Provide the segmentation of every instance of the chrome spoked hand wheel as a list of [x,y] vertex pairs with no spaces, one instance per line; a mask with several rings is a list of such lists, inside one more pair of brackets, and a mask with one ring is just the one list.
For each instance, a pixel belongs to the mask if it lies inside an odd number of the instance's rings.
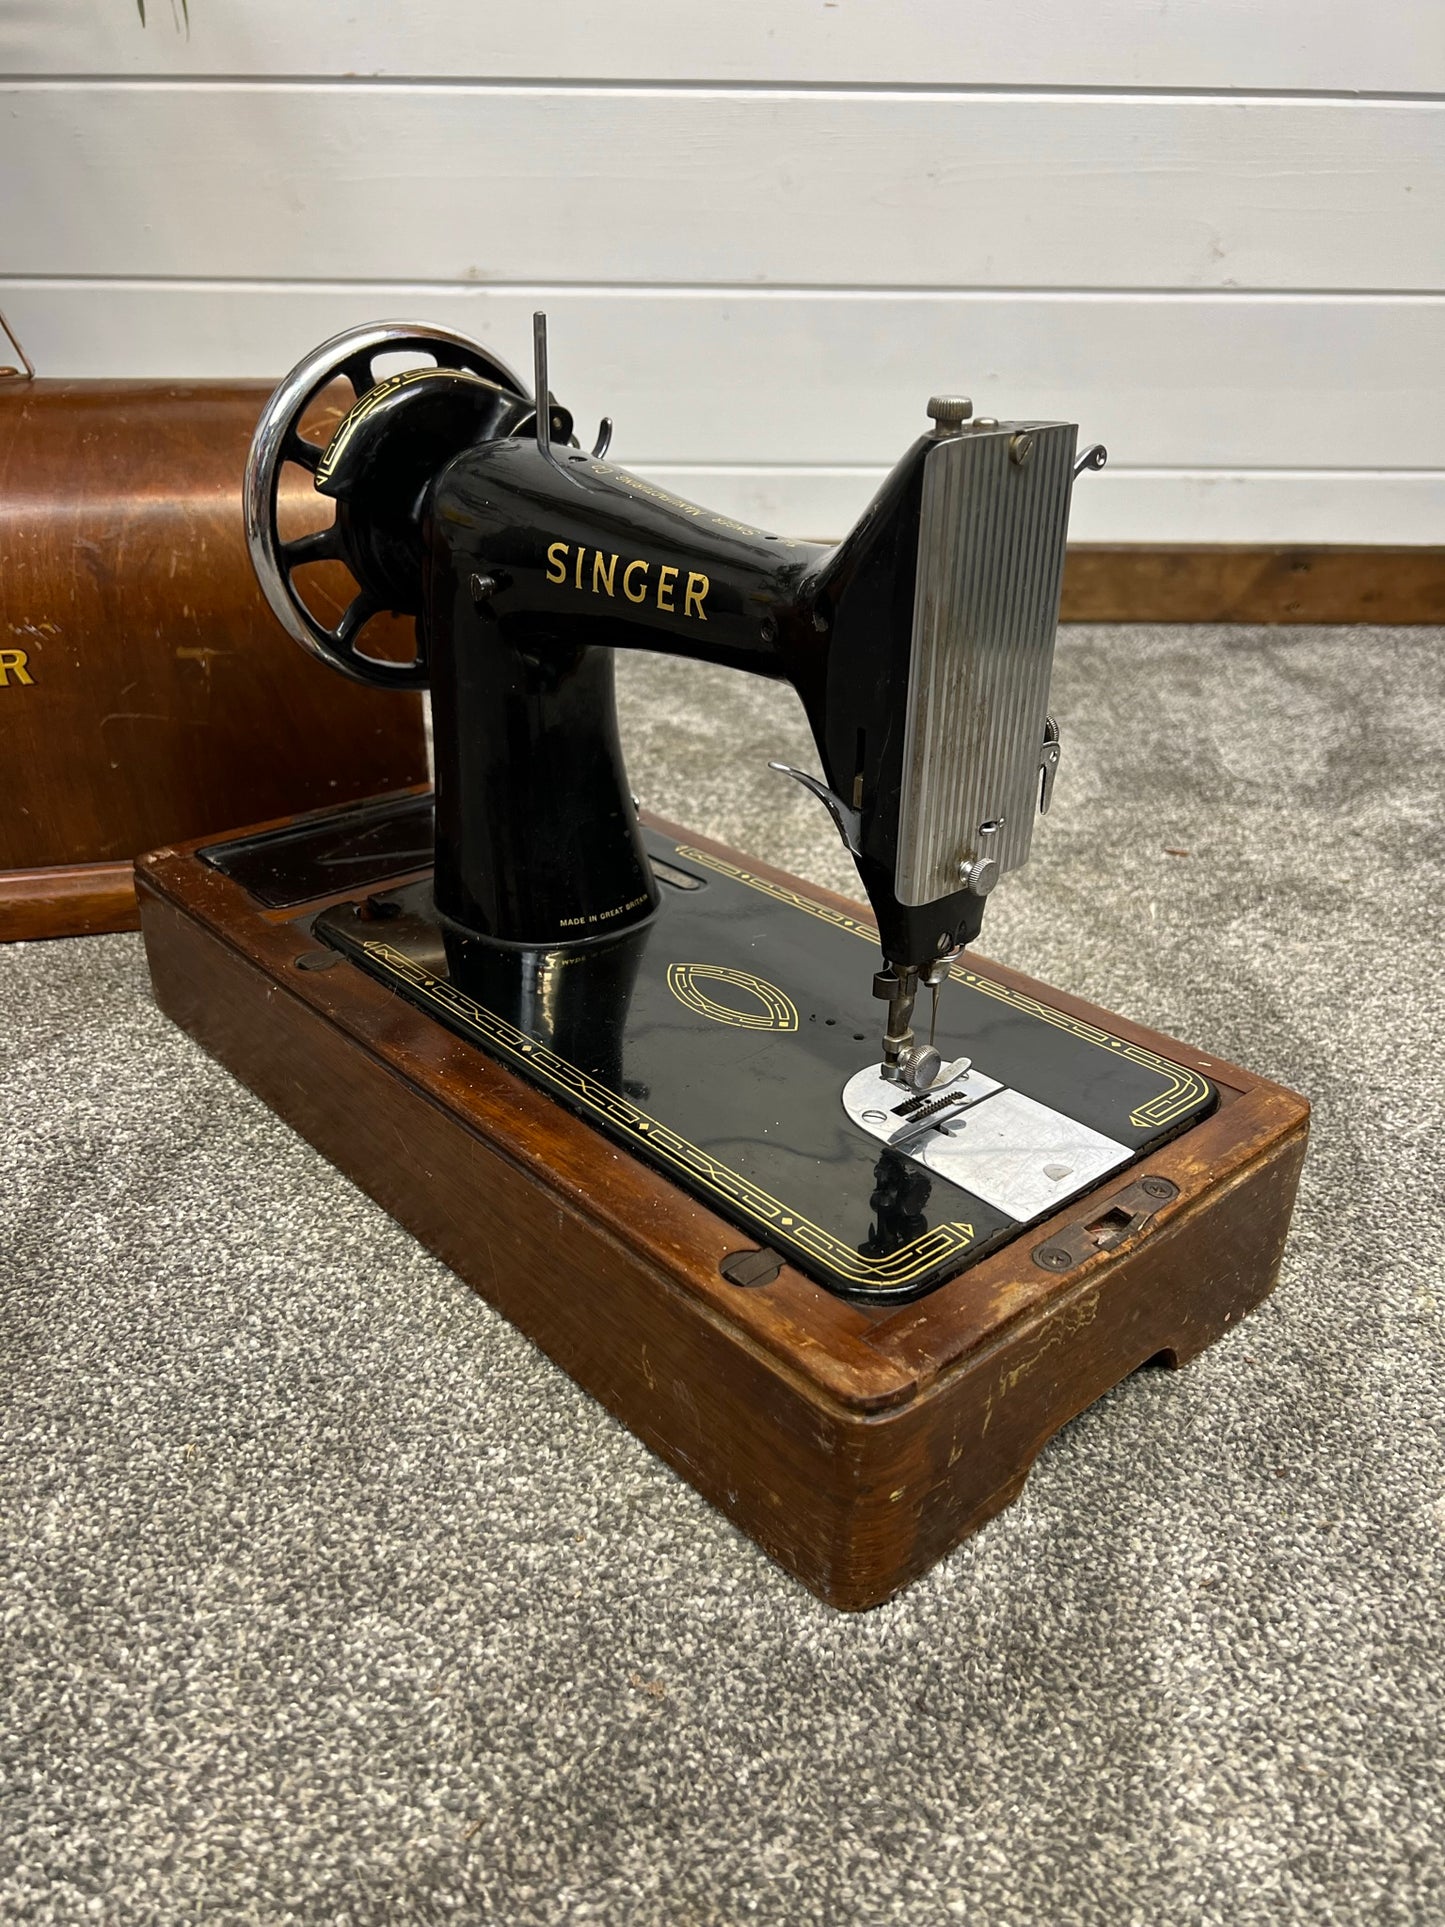
[[[316,483],[326,449],[301,433],[308,410],[323,391],[339,379],[348,383],[358,405],[391,384],[376,379],[376,364],[382,356],[424,357],[432,366],[428,372],[449,371],[526,401],[527,389],[503,362],[466,337],[435,327],[385,321],[341,333],[316,349],[292,370],[270,398],[253,437],[246,470],[244,501],[247,541],[255,571],[268,604],[289,635],[310,653],[356,680],[404,690],[424,686],[427,672],[419,650],[414,661],[400,664],[362,653],[358,642],[366,623],[392,604],[369,571],[356,543],[349,541],[345,503],[340,501],[332,525],[283,542],[277,522],[282,475],[290,463],[308,472]],[[294,577],[304,565],[328,561],[344,563],[359,587],[335,625],[328,627],[303,600]],[[354,405],[342,426],[359,418],[360,408]]]

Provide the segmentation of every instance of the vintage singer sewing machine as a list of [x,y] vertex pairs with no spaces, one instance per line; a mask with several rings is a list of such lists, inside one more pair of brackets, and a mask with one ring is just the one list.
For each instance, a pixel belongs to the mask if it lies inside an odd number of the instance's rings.
[[[1190,1356],[1267,1292],[1277,1268],[1305,1138],[1305,1105],[1279,1088],[973,958],[989,893],[1025,860],[1061,760],[1049,689],[1071,489],[1104,450],[1078,452],[1072,424],[975,419],[966,400],[944,395],[846,539],[833,548],[771,535],[682,500],[606,461],[609,422],[588,454],[550,391],[540,315],[532,391],[487,350],[446,331],[381,324],[327,342],[278,387],[256,433],[247,480],[248,541],[270,607],[300,645],[353,679],[433,695],[435,788],[144,859],[140,897],[158,995],[166,1008],[826,1599],[856,1607],[884,1598],[1006,1502],[1056,1427],[1148,1358]],[[817,797],[854,861],[873,916],[689,833],[638,818],[619,743],[612,666],[618,648],[658,650],[790,682],[812,727],[819,772],[773,766]],[[287,536],[276,506],[288,463],[308,469],[335,519]],[[312,565],[346,566],[356,593],[334,627],[314,615],[304,589]],[[367,653],[371,619],[390,611],[415,619],[410,659]],[[307,437],[308,412],[341,379],[356,398],[324,447]]]

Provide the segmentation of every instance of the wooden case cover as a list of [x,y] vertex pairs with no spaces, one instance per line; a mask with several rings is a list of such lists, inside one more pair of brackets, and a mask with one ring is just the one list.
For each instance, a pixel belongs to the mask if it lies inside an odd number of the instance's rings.
[[307,655],[281,631],[257,587],[244,540],[241,493],[247,447],[270,384],[38,380],[0,385],[0,939],[81,934],[136,926],[133,856],[157,844],[416,782],[427,774],[421,699],[349,683]]

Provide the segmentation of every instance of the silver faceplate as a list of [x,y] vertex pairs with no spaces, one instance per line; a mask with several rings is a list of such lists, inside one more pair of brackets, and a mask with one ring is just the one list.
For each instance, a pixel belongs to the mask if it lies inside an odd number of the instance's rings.
[[[905,905],[929,904],[960,889],[960,865],[989,853],[1001,874],[1026,862],[1040,790],[1040,764],[1059,605],[1077,427],[1071,424],[1006,423],[996,428],[975,426],[938,442],[924,468],[897,846],[896,896]],[[999,823],[996,835],[979,844],[979,827]],[[1015,459],[1025,437],[1026,459]]]

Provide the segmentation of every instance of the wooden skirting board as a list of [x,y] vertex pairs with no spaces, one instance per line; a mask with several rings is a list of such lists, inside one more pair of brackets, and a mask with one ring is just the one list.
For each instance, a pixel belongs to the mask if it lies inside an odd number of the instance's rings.
[[1061,616],[1065,622],[1131,623],[1350,624],[1409,625],[1445,624],[1445,547],[1326,546],[1270,547],[1207,545],[1073,545],[1067,554]]
[[133,861],[125,860],[0,872],[0,942],[32,939],[94,935],[139,928],[140,915],[135,893]]
[[[1068,550],[1061,612],[1063,621],[1078,623],[1181,623],[1445,625],[1445,547],[1283,547],[1075,545]],[[0,872],[0,941],[31,936],[64,936],[137,927],[130,861]]]

